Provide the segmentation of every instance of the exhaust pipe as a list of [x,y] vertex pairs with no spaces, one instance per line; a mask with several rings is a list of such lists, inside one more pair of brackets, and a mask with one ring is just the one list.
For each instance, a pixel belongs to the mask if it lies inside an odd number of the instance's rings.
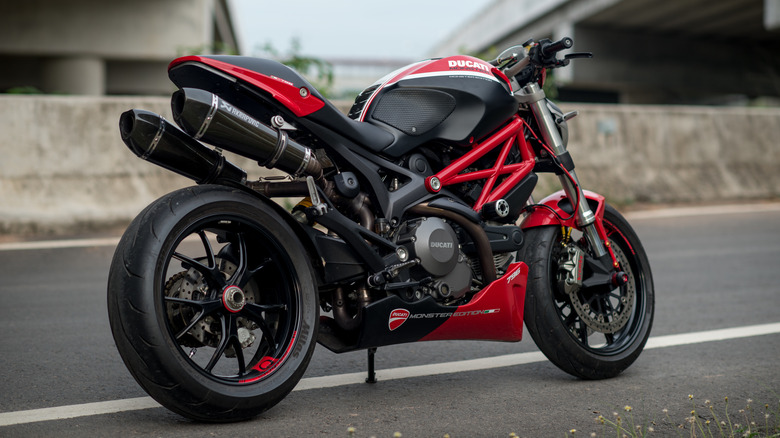
[[145,110],[133,109],[121,114],[119,125],[122,140],[138,157],[196,181],[199,185],[217,182],[243,184],[246,180],[246,172],[228,161],[220,154],[195,140],[157,114]]
[[319,180],[322,176],[322,167],[314,155],[311,149],[289,139],[284,129],[275,129],[255,119],[214,94],[203,90],[191,88],[182,88],[173,94],[171,103],[174,120],[186,132],[196,139],[256,160],[261,165],[270,169],[277,168],[293,175],[308,174]]

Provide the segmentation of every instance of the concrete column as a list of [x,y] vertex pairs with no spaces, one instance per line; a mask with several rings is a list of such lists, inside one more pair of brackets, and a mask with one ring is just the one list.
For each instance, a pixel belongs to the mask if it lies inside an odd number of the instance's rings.
[[81,57],[70,57],[52,58],[44,63],[43,72],[43,86],[45,92],[100,96],[105,94],[106,82],[106,69],[104,61],[100,58],[87,56]]
[[[575,49],[577,39],[575,33],[575,28],[572,22],[568,21],[564,21],[557,24],[554,29],[552,37],[553,41],[558,41],[565,37],[573,38],[575,42]],[[556,81],[560,84],[566,84],[571,82],[574,78],[574,70],[576,62],[575,62],[564,68],[556,69],[554,74]],[[562,59],[564,54],[571,52],[570,50],[567,50],[557,57]]]
[[765,29],[770,31],[777,30],[780,26],[780,0],[764,0],[764,25]]

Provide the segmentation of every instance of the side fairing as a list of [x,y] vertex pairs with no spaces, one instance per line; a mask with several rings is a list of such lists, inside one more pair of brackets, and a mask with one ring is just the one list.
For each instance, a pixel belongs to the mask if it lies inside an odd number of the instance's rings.
[[528,273],[528,266],[520,261],[509,266],[504,276],[491,283],[475,295],[469,303],[459,306],[447,306],[436,303],[431,297],[409,303],[394,295],[376,301],[364,308],[359,331],[348,335],[339,331],[329,316],[321,319],[319,342],[327,348],[337,353],[411,342],[442,340],[484,340],[514,342],[522,340],[524,308]]

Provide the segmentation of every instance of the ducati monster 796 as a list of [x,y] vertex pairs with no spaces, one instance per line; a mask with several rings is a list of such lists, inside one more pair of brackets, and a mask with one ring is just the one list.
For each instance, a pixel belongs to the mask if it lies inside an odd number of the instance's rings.
[[[115,252],[108,283],[108,310],[114,339],[125,364],[141,386],[163,406],[192,419],[220,422],[252,418],[282,400],[303,376],[317,342],[336,353],[369,350],[369,376],[373,376],[373,353],[377,347],[418,341],[451,340],[521,341],[524,320],[529,333],[546,357],[565,372],[586,380],[614,377],[636,361],[649,336],[654,310],[653,278],[643,246],[627,221],[598,194],[582,189],[568,148],[568,120],[577,113],[563,113],[541,89],[547,70],[562,67],[588,52],[557,56],[574,42],[568,39],[531,41],[508,49],[489,63],[466,55],[417,62],[389,74],[361,93],[346,117],[297,72],[272,60],[238,56],[184,56],[169,64],[169,77],[178,88],[171,100],[174,124],[151,112],[133,108],[120,117],[121,138],[138,157],[195,180],[198,185],[166,194],[141,212],[126,231]],[[246,172],[223,157],[224,149],[286,173],[288,177],[248,180]],[[541,172],[556,174],[563,189],[535,203],[531,196]],[[275,198],[301,199],[292,209],[282,208]]]

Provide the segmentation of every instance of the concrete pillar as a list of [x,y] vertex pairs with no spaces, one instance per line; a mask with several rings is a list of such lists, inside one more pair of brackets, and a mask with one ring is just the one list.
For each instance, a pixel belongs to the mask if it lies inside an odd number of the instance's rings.
[[[572,22],[568,21],[564,21],[557,24],[554,29],[552,37],[553,41],[558,41],[565,37],[573,38],[575,42],[575,48],[577,39],[575,33],[575,28]],[[574,75],[574,71],[576,62],[575,62],[564,68],[556,69],[554,74],[556,81],[560,84],[566,84],[572,82]],[[557,57],[562,59],[564,55],[572,50],[567,50]]]
[[87,56],[81,57],[70,57],[52,58],[44,63],[43,72],[43,86],[45,92],[99,96],[105,94],[106,82],[106,69],[104,61],[100,58]]
[[770,31],[777,30],[780,26],[780,0],[764,0],[764,25],[765,29]]

